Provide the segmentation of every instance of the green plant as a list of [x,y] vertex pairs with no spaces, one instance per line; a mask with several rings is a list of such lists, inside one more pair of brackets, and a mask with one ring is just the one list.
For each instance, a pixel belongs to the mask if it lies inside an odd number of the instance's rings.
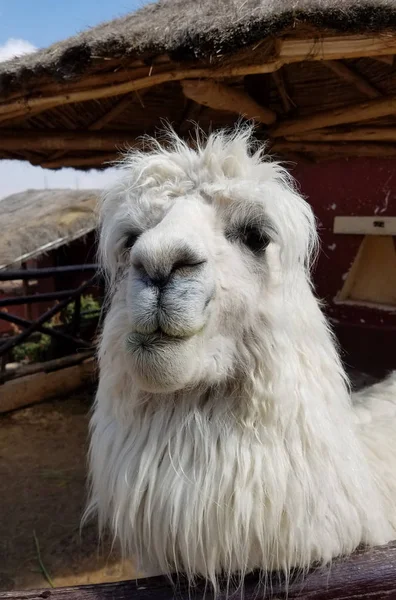
[[50,336],[45,334],[41,334],[36,341],[29,341],[24,343],[17,346],[13,349],[13,359],[17,362],[39,362],[45,359],[46,354],[51,344],[51,340]]
[[[90,295],[82,295],[81,298],[81,313],[88,312],[94,312],[100,310],[100,303]],[[62,319],[63,323],[67,324],[72,322],[75,309],[75,301],[72,301],[62,312]]]

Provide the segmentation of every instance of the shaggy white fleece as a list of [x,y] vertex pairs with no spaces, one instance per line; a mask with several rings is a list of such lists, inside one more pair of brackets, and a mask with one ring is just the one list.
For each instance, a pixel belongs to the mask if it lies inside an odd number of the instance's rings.
[[243,574],[256,568],[266,571],[279,569],[287,575],[294,566],[306,570],[313,562],[328,563],[334,557],[351,553],[360,544],[381,545],[396,537],[396,376],[357,395],[354,405],[332,335],[311,289],[309,266],[316,244],[315,221],[310,207],[296,191],[285,170],[253,148],[250,130],[239,128],[233,133],[216,133],[193,149],[174,135],[166,148],[154,143],[150,153],[131,152],[122,164],[119,182],[105,194],[102,205],[101,256],[112,289],[100,347],[100,380],[91,426],[90,467],[93,487],[88,512],[97,512],[101,529],[109,524],[125,555],[137,557],[144,569],[186,573],[190,580],[200,574],[215,584],[219,575]]

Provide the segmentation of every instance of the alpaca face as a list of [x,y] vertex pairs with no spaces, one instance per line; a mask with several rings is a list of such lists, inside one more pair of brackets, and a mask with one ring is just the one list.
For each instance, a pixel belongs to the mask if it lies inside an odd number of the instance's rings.
[[[125,165],[128,177],[104,199],[101,241],[102,256],[113,278],[115,291],[109,316],[112,332],[118,331],[118,340],[105,335],[103,341],[109,353],[122,352],[127,369],[141,390],[153,392],[176,391],[187,387],[218,384],[242,369],[250,369],[246,341],[265,325],[274,288],[281,285],[279,275],[282,262],[291,270],[301,262],[308,246],[311,214],[303,200],[282,184],[283,173],[277,166],[260,162],[234,148],[234,165],[225,151],[221,168],[211,169],[207,162],[208,147],[200,154],[182,145],[184,156],[180,151],[166,154],[161,150],[150,155],[139,155],[139,160]],[[306,206],[301,218],[301,206],[295,210],[300,232],[293,232],[293,202]],[[283,236],[288,238],[289,248],[283,245]]]

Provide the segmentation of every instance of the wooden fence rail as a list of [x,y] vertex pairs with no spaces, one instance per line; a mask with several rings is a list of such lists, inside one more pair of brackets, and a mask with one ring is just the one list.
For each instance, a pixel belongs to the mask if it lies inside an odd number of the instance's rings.
[[73,295],[75,291],[74,289],[69,289],[67,290],[62,290],[53,292],[33,294],[29,295],[17,296],[14,297],[12,296],[4,298],[0,298],[0,307],[10,306],[14,306],[28,304],[32,304],[36,303],[54,301],[69,297]]
[[71,265],[34,269],[12,270],[14,269],[0,270],[0,281],[23,280],[45,278],[61,274],[65,274],[90,271],[98,271],[100,265],[94,264],[83,264],[79,265]]
[[66,298],[48,310],[37,319],[35,321],[31,321],[29,326],[25,330],[14,337],[4,342],[0,347],[0,356],[3,356],[17,345],[20,344],[33,333],[39,329],[37,328],[50,320],[54,316],[60,312],[71,302],[80,296],[88,288],[97,283],[97,277],[96,274],[74,290],[70,291]]
[[[8,357],[15,347],[25,342],[32,334],[43,333],[66,344],[64,350],[68,353],[92,348],[92,339],[82,339],[80,331],[82,317],[88,313],[81,311],[81,296],[87,289],[102,283],[99,277],[99,268],[97,264],[87,264],[83,265],[70,265],[59,267],[0,271],[0,281],[39,279],[62,275],[85,272],[90,273],[90,278],[75,289],[60,290],[58,291],[0,298],[0,319],[24,329],[20,333],[0,339],[0,369],[1,379],[6,379],[6,366]],[[43,302],[58,302],[34,320],[25,318],[8,312],[8,307],[33,304]],[[74,302],[74,307],[71,322],[66,325],[55,326],[50,323],[53,317],[62,311],[70,302]],[[100,311],[90,312],[90,318],[100,318]]]
[[[287,588],[279,575],[261,577],[253,574],[245,578],[243,588],[233,594],[230,589],[227,596],[232,596],[232,600],[262,600],[266,598],[274,600],[286,599],[293,600],[378,600],[383,599],[392,600],[396,599],[396,541],[386,546],[356,553],[347,559],[334,561],[331,567],[321,568],[312,571],[304,577],[300,575],[292,578]],[[173,584],[165,577],[154,577],[145,579],[106,584],[15,592],[0,592],[0,600],[178,600],[213,600],[213,595],[203,582],[197,582],[191,589],[181,580]],[[217,596],[217,600],[226,600],[227,594],[224,586]]]

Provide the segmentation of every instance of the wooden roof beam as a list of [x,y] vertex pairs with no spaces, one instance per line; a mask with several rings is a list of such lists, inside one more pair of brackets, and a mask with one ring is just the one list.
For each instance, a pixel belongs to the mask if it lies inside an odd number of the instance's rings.
[[275,58],[264,62],[235,63],[223,66],[213,66],[198,68],[172,69],[165,72],[157,73],[150,71],[147,76],[132,78],[130,74],[125,82],[112,83],[108,78],[104,85],[93,88],[81,89],[81,82],[78,90],[66,84],[63,87],[65,91],[50,95],[43,95],[42,90],[35,91],[29,89],[29,96],[24,96],[0,103],[0,122],[24,116],[28,118],[32,115],[61,105],[111,97],[152,87],[170,81],[178,81],[186,79],[197,79],[208,78],[215,79],[242,76],[252,74],[272,73],[284,65],[305,61],[332,60],[387,55],[396,54],[396,35],[388,35],[384,36],[376,35],[370,36],[362,35],[315,37],[303,39],[281,38],[277,40]]
[[31,129],[17,130],[8,130],[4,129],[0,131],[0,151],[20,151],[21,149],[28,151],[52,151],[57,149],[67,151],[106,151],[111,150],[117,153],[117,149],[128,145],[132,145],[136,144],[136,138],[131,134],[127,132],[105,132],[58,130],[35,130]]
[[282,105],[285,112],[286,113],[290,112],[295,106],[287,90],[281,68],[279,70],[272,73],[271,76],[274,82],[281,100]]
[[181,82],[184,95],[189,99],[194,101],[199,104],[209,107],[216,110],[221,110],[239,114],[267,125],[273,124],[277,117],[275,112],[268,108],[261,106],[244,91],[210,80],[185,80]]
[[271,152],[279,153],[283,155],[291,153],[305,153],[316,156],[343,157],[373,157],[392,158],[396,157],[396,144],[366,143],[338,143],[302,142],[276,141],[271,148]]
[[353,86],[363,94],[370,98],[377,98],[383,94],[373,85],[361,75],[349,66],[341,61],[333,61],[323,61],[324,65],[332,71],[339,77]]
[[[117,102],[105,113],[88,126],[88,131],[94,131],[99,130],[116,118],[125,111],[128,106],[130,106],[132,99],[133,95],[138,93],[136,92],[132,92],[124,96]],[[48,160],[49,162],[56,161],[68,152],[64,150],[57,150]]]
[[270,132],[271,137],[285,137],[290,135],[319,129],[327,127],[352,123],[378,118],[394,114],[396,114],[396,96],[386,96],[367,101],[321,112],[315,114],[284,121],[274,126]]
[[360,141],[364,141],[368,142],[372,141],[377,142],[396,142],[396,127],[389,126],[385,127],[356,127],[346,131],[338,131],[331,128],[286,136],[285,139],[289,141],[335,142]]
[[88,156],[69,156],[56,160],[50,160],[40,163],[41,168],[56,169],[65,167],[86,168],[95,168],[107,166],[116,161],[118,156],[117,152],[115,151],[110,153],[99,153],[95,155],[87,157]]

